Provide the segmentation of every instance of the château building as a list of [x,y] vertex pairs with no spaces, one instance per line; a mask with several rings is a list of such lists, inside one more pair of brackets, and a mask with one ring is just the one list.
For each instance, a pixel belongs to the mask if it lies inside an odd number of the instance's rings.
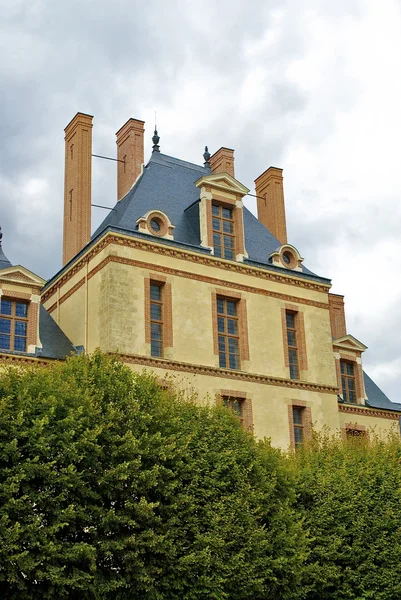
[[91,234],[92,117],[79,112],[65,128],[65,166],[63,268],[46,282],[22,266],[12,266],[0,248],[0,361],[7,363],[34,361],[43,364],[64,358],[72,352],[93,352],[96,348],[119,355],[133,370],[151,369],[162,380],[172,374],[177,385],[196,391],[201,402],[222,402],[237,413],[244,425],[258,437],[270,437],[274,445],[284,448],[295,445],[310,435],[312,427],[350,435],[368,435],[372,428],[380,435],[399,430],[400,404],[392,403],[363,370],[362,355],[366,347],[347,331],[343,296],[330,294],[331,280],[309,271],[299,251],[287,240],[282,170],[271,166],[255,179],[258,218],[244,206],[243,199],[251,191],[235,178],[234,151],[223,146],[211,156],[206,147],[203,166],[161,153],[156,130],[150,160],[144,165],[144,122],[130,118],[117,133],[117,203],[95,232]]

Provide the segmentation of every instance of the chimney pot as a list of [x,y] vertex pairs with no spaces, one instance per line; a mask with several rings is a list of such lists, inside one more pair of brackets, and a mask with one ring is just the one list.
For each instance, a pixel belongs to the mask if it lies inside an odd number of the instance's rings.
[[144,122],[131,118],[116,132],[117,154],[117,159],[124,162],[117,162],[117,200],[121,200],[133,186],[136,180],[141,173],[144,160]]
[[266,171],[259,176],[255,181],[255,185],[257,200],[258,219],[283,245],[287,243],[286,221],[284,197],[282,169],[274,167],[269,167]]

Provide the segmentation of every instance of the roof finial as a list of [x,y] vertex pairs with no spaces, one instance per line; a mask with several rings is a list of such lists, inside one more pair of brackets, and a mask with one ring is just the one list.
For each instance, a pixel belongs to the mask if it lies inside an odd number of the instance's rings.
[[157,129],[157,125],[156,110],[155,113],[155,127],[154,134],[152,138],[153,143],[153,147],[152,152],[160,152],[160,148],[159,143],[160,138],[158,135]]
[[1,229],[1,225],[0,228],[0,249],[2,246],[2,239],[3,235]]
[[204,166],[206,167],[210,167],[210,162],[209,162],[211,155],[208,150],[208,148],[209,147],[205,146],[205,151],[203,155],[204,161],[205,159]]

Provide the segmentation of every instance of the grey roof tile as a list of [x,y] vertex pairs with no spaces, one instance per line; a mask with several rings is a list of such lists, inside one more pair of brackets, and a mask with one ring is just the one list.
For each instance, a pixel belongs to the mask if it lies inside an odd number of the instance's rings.
[[38,356],[46,358],[59,359],[65,359],[70,353],[76,353],[76,349],[68,338],[49,314],[42,304],[40,307],[39,324],[39,334],[42,345],[42,349]]
[[396,411],[401,413],[401,404],[392,402],[389,399],[384,393],[370,377],[364,371],[364,381],[367,398],[366,404],[370,407],[379,409]]
[[12,266],[11,262],[8,260],[4,253],[2,249],[1,242],[0,244],[0,270],[3,269],[7,268]]

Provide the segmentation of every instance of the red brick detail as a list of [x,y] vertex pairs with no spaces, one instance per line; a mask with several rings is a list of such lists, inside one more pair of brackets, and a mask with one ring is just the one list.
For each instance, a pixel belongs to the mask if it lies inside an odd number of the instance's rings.
[[92,151],[92,116],[78,112],[65,129],[65,178],[64,201],[63,263],[63,265],[70,261],[90,240],[91,232],[91,181]]
[[35,345],[36,347],[37,342],[38,320],[38,315],[39,303],[31,302],[28,306],[28,320],[27,341],[27,345]]
[[341,427],[341,434],[344,441],[350,438],[349,434],[354,434],[352,435],[358,434],[365,439],[369,439],[369,433],[366,426],[355,423],[345,423],[345,425]]
[[211,295],[212,301],[212,319],[213,341],[213,351],[215,355],[219,355],[218,340],[218,332],[217,309],[217,293],[213,291]]
[[282,170],[274,167],[269,167],[266,171],[259,176],[255,181],[255,185],[257,200],[257,209],[259,221],[283,244],[287,244],[286,222]]
[[15,299],[20,299],[29,301],[31,298],[31,294],[22,292],[14,291],[3,290],[2,298],[6,298]]
[[227,173],[233,177],[234,177],[234,150],[222,147],[212,155],[209,160],[211,168],[213,173]]
[[144,160],[144,122],[131,118],[116,132],[117,154],[117,160],[125,162],[117,162],[117,200],[121,199],[126,195],[133,185],[140,174]]
[[144,280],[144,299],[145,303],[144,307],[145,319],[145,343],[149,344],[151,343],[150,320],[150,277],[146,277]]
[[288,406],[289,430],[290,432],[290,446],[292,450],[295,450],[295,440],[294,429],[293,412],[293,408],[296,407],[302,408],[302,419],[304,438],[305,441],[311,440],[312,436],[312,418],[311,409],[305,401],[295,400],[290,404]]
[[59,304],[61,304],[67,300],[69,298],[81,287],[85,284],[85,278],[83,278],[80,280],[72,287],[64,295],[60,297],[59,302]]
[[234,222],[235,244],[235,250],[236,254],[245,254],[244,234],[243,219],[243,210],[242,206],[240,207],[236,206],[233,212]]
[[53,312],[57,309],[57,302],[53,304],[48,308],[46,309],[49,314]]
[[[355,386],[356,397],[359,404],[364,401],[365,397],[365,390],[363,372],[362,365],[356,362],[356,356],[351,354],[346,354],[342,352],[340,354],[340,358],[335,360],[337,379],[339,388],[339,392],[342,396],[343,391],[342,388],[341,364],[341,360],[352,362],[354,366]],[[357,354],[359,357],[362,353],[358,350]]]
[[328,296],[329,302],[330,320],[332,335],[334,339],[340,338],[346,335],[346,324],[344,302],[344,296],[329,293]]

